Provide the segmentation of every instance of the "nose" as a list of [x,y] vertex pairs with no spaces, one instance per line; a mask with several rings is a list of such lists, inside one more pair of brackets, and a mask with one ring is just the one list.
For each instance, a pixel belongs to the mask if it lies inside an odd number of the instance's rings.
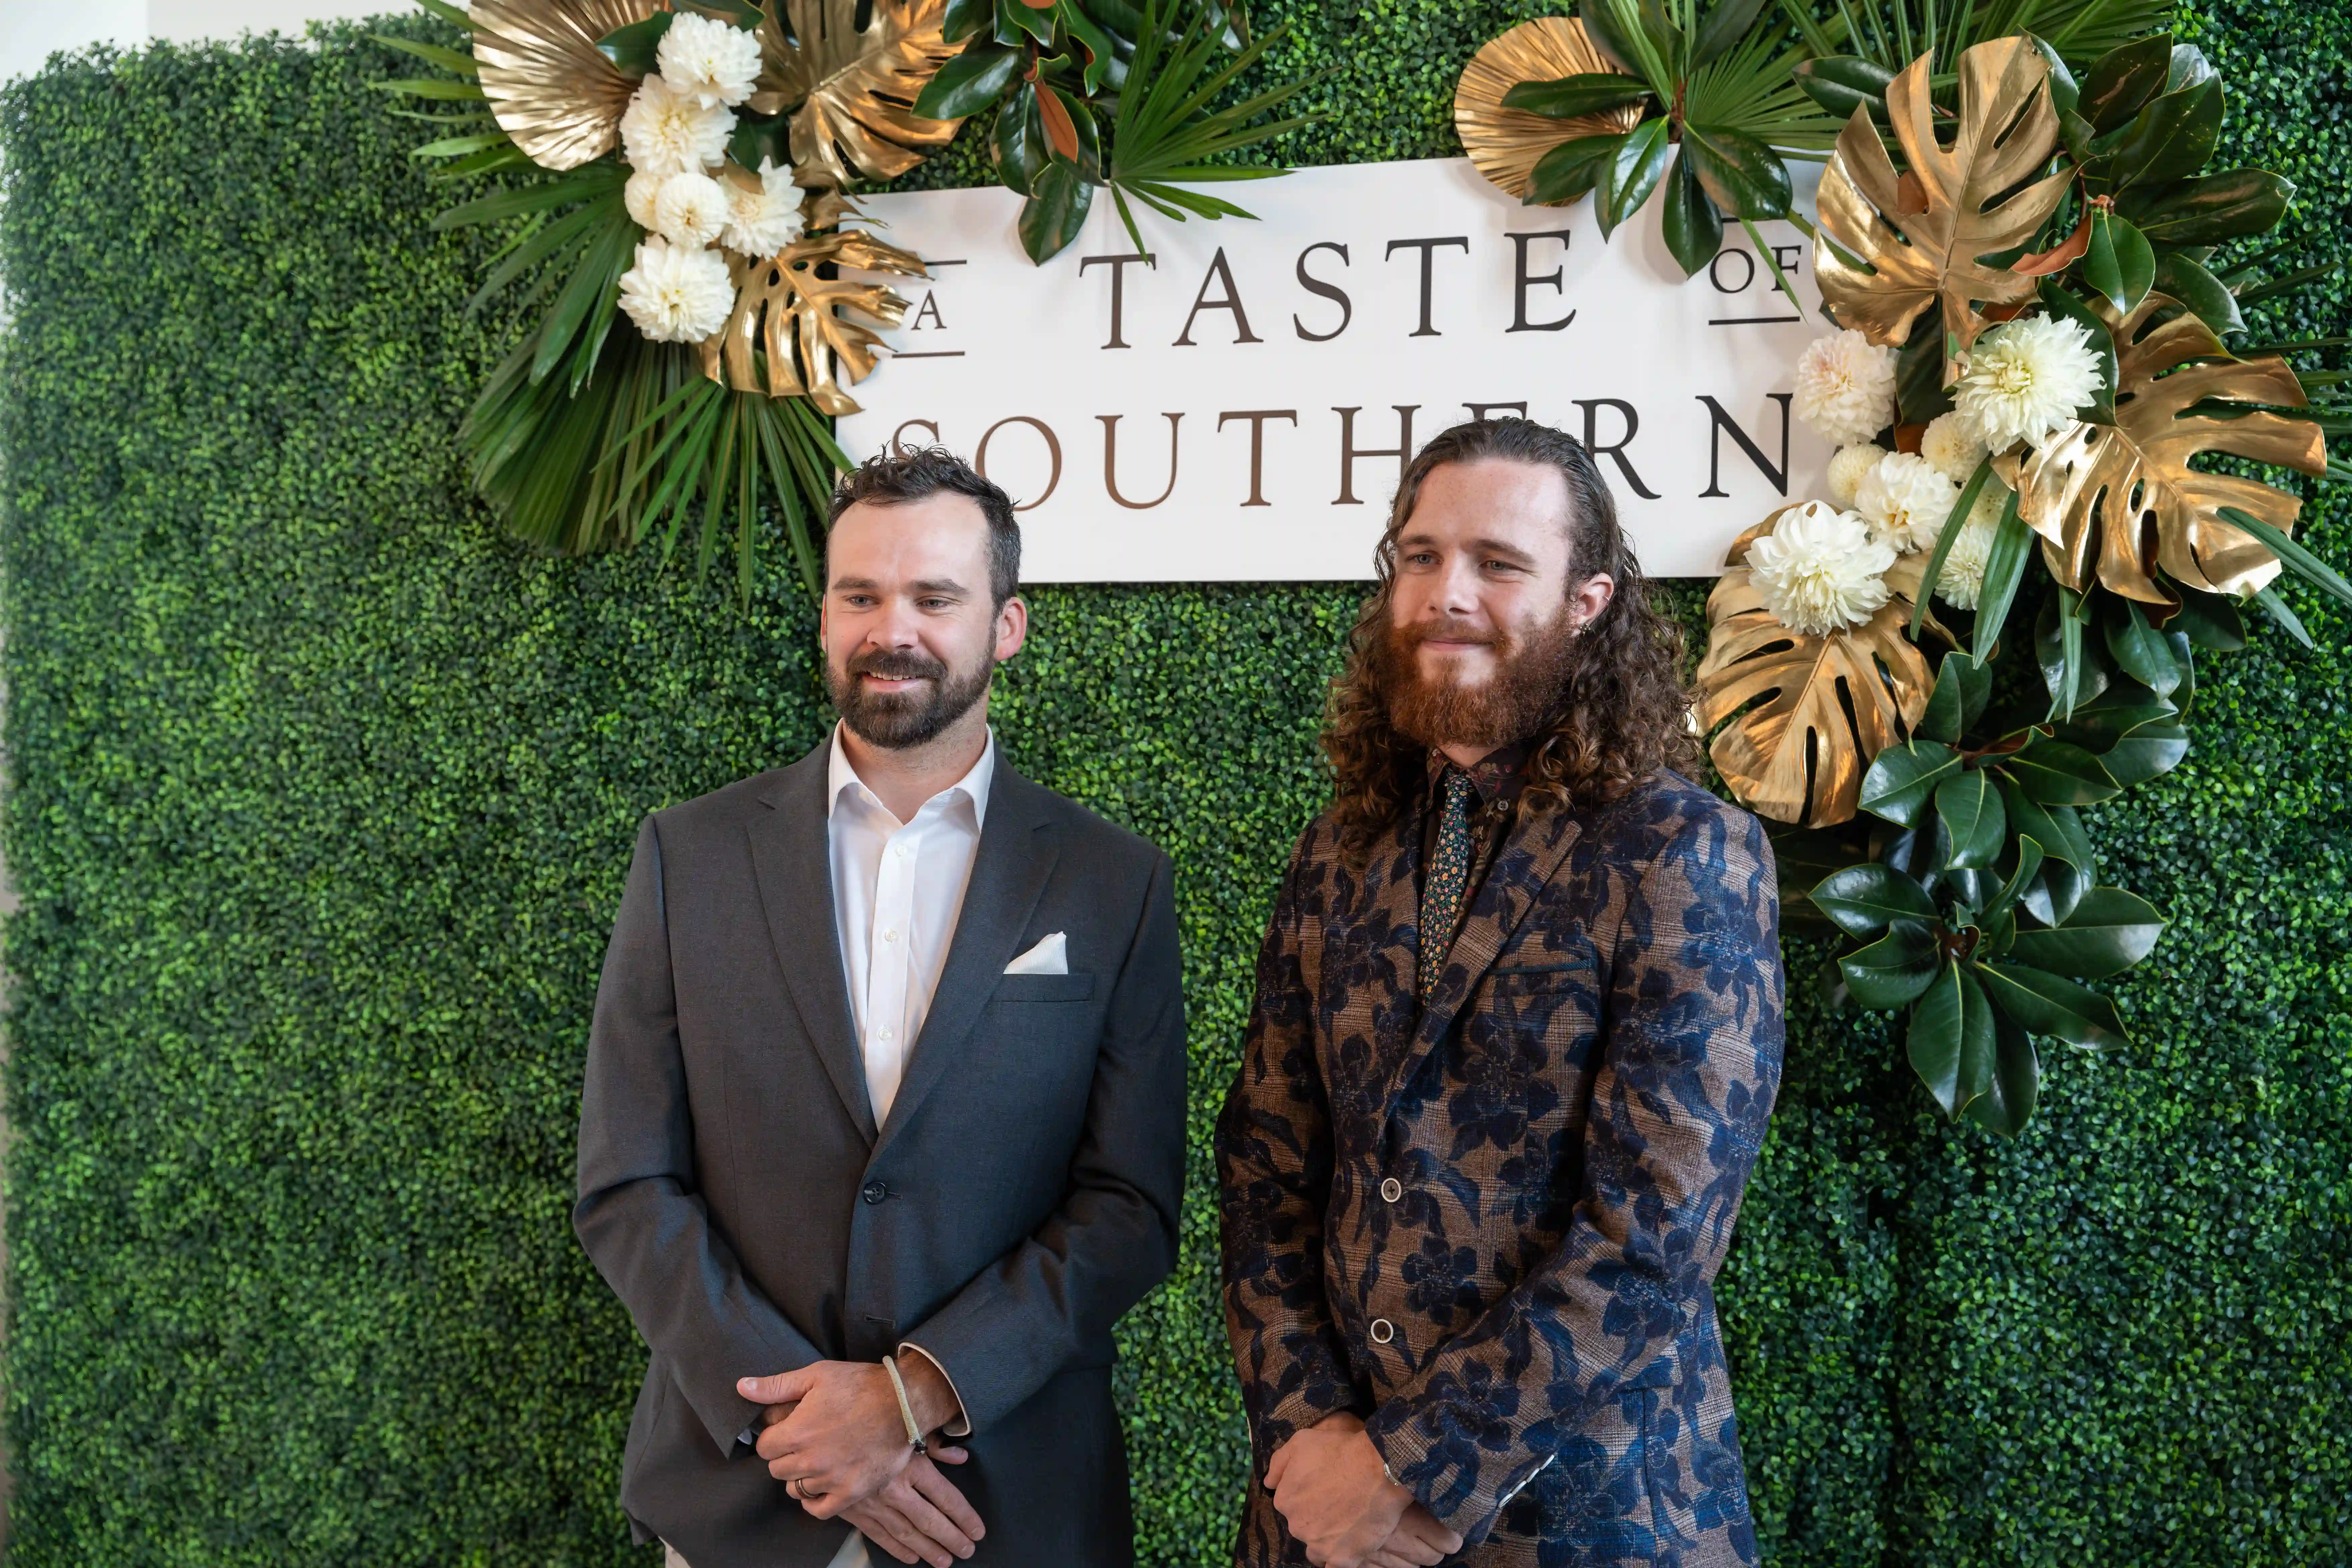
[[1479,612],[1478,581],[1475,563],[1467,553],[1448,554],[1444,561],[1434,586],[1432,607],[1443,614],[1458,616],[1474,616]]

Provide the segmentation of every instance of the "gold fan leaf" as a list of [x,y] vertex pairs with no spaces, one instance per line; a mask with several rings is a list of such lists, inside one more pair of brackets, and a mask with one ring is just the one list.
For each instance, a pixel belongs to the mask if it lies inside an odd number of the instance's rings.
[[1948,148],[1935,134],[1927,55],[1921,56],[1890,83],[1885,97],[1894,135],[1907,160],[1909,174],[1898,177],[1866,108],[1855,110],[1824,173],[1818,196],[1820,229],[1831,244],[1816,245],[1817,273],[1825,306],[1840,325],[1862,331],[1874,343],[1900,345],[1923,310],[1940,301],[1944,326],[1963,352],[1989,323],[1978,305],[2014,305],[2034,298],[2036,279],[1982,263],[1982,257],[2027,245],[2064,193],[2072,171],[2050,175],[1988,208],[1987,205],[2041,168],[2057,144],[2058,121],[2047,90],[2048,64],[2026,38],[2011,37],[1973,46],[1960,56],[1958,127]]
[[535,163],[561,172],[583,165],[614,147],[617,126],[638,84],[617,69],[596,47],[597,40],[619,28],[667,10],[665,0],[474,0],[470,14],[477,28],[473,48],[485,97],[498,123]]
[[1906,634],[1911,601],[1896,594],[1864,625],[1824,636],[1796,633],[1774,619],[1744,560],[1748,544],[1770,528],[1778,514],[1742,534],[1727,557],[1730,564],[1708,598],[1709,646],[1696,674],[1698,723],[1706,731],[1729,720],[1709,746],[1710,758],[1744,805],[1775,820],[1821,828],[1845,822],[1856,815],[1860,781],[1880,750],[1903,739],[1924,715],[1933,680],[1925,658]]
[[856,26],[859,0],[771,0],[759,28],[763,58],[762,72],[746,107],[771,116],[791,109],[790,153],[799,178],[845,185],[852,177],[849,164],[871,178],[887,179],[905,173],[953,137],[961,120],[935,121],[915,116],[910,106],[941,65],[965,47],[943,41],[944,0],[872,0],[869,22],[862,30]]
[[2079,593],[2095,578],[2117,594],[2171,611],[2180,601],[2154,576],[2158,567],[2175,582],[2195,589],[2242,596],[2268,584],[2282,567],[2269,549],[2220,518],[2220,508],[2232,507],[2291,533],[2301,500],[2256,479],[2193,470],[2189,460],[2200,452],[2222,453],[2318,475],[2326,470],[2324,437],[2316,424],[2256,409],[2228,416],[2184,412],[2204,400],[2301,407],[2306,400],[2294,372],[2280,359],[2236,360],[2200,320],[2185,311],[2151,325],[2154,316],[2178,303],[2152,292],[2116,330],[2118,390],[2116,425],[2077,424],[2029,456],[2020,470],[2020,515],[2042,536],[2044,559],[2056,580]]
[[1616,73],[1620,69],[1592,47],[1580,19],[1547,16],[1517,25],[1483,46],[1463,70],[1454,96],[1454,111],[1458,138],[1480,174],[1499,188],[1525,201],[1534,163],[1553,148],[1577,137],[1626,132],[1640,123],[1639,105],[1568,119],[1558,119],[1503,107],[1501,100],[1513,87],[1530,80],[1549,81],[1577,74]]
[[739,391],[761,392],[771,396],[806,395],[827,415],[856,414],[861,408],[840,384],[861,380],[875,369],[877,333],[840,312],[853,310],[887,327],[898,324],[908,302],[887,285],[819,275],[822,265],[910,276],[929,275],[918,257],[856,230],[845,229],[806,237],[763,261],[730,257],[738,300],[723,330],[699,344],[704,374]]

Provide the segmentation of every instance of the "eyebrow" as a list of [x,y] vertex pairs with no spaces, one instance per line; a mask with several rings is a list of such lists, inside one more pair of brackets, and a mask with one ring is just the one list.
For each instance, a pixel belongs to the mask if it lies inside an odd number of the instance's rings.
[[[1489,538],[1479,538],[1467,542],[1467,548],[1478,553],[1504,557],[1519,563],[1532,565],[1536,558],[1524,550],[1503,540]],[[1399,548],[1435,544],[1438,541],[1427,531],[1403,534],[1398,541]]]
[[[919,595],[949,594],[955,595],[968,595],[970,591],[957,580],[941,578],[919,580],[907,584],[907,592]],[[875,580],[866,577],[837,577],[831,582],[830,588],[835,591],[874,591],[879,586]]]

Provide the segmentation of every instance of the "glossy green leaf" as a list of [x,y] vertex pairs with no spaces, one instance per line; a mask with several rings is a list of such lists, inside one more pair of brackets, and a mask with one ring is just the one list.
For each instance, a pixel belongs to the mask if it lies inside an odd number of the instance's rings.
[[2029,1122],[2038,1101],[2039,1055],[2028,1032],[2008,1014],[1994,1009],[1995,1060],[1990,1079],[1983,1092],[1967,1105],[1967,1114],[1982,1128],[2002,1137],[2015,1138]]
[[2095,61],[2081,82],[2076,111],[2098,132],[2106,132],[2123,125],[2163,89],[2169,76],[2172,42],[2170,35],[2158,35],[2119,47]]
[[1853,1001],[1864,1008],[1883,1010],[1904,1006],[1916,998],[1935,979],[1943,963],[1939,945],[1930,927],[1911,921],[1896,921],[1885,937],[1838,961]]
[[998,0],[997,38],[1001,43],[1014,45],[1022,34],[1034,40],[1042,51],[1054,49],[1055,10],[1052,5],[1032,6],[1024,0]]
[[1108,34],[1093,20],[1077,0],[1057,0],[1055,11],[1064,27],[1087,58],[1080,76],[1084,91],[1091,95],[1099,89],[1116,58],[1115,47]]
[[1847,867],[1833,873],[1812,889],[1808,897],[1840,930],[1858,939],[1874,939],[1885,933],[1895,920],[1908,919],[1928,925],[1937,918],[1934,901],[1919,883],[1881,864],[1868,863]]
[[2053,930],[2020,930],[2011,952],[2017,962],[2056,973],[2084,979],[2098,979],[2118,973],[2141,961],[2158,941],[2166,923],[2152,904],[2127,890],[2109,886],[2095,886],[2084,890],[2066,920]]
[[673,20],[673,13],[662,12],[616,29],[599,39],[595,47],[623,75],[640,79],[657,71],[657,47]]
[[1790,174],[1780,156],[1762,141],[1733,129],[1685,123],[1683,132],[1683,156],[1715,207],[1726,214],[1753,220],[1786,216],[1793,192]]
[[1728,52],[1746,37],[1765,6],[1766,0],[1713,0],[1693,34],[1686,69],[1695,72]]
[[954,120],[971,116],[995,102],[1019,74],[1024,58],[1020,50],[992,44],[973,44],[944,63],[918,95],[911,110],[916,116],[935,120]]
[[2140,184],[2159,184],[2197,174],[2213,154],[2224,122],[2225,94],[2219,79],[2208,79],[2189,88],[2158,96],[2141,110],[2112,147],[2100,155],[2099,162],[2112,185],[2118,191]]
[[1936,810],[1949,831],[1952,846],[1947,863],[1953,868],[1986,868],[1995,865],[2007,843],[2007,817],[1994,775],[1979,768],[1946,777],[1935,789]]
[[942,20],[942,38],[947,43],[961,43],[993,19],[993,0],[947,0]]
[[2244,647],[2246,639],[2243,619],[2235,605],[2226,596],[2173,585],[2182,601],[2180,609],[2167,625],[2168,630],[2181,631],[2194,647],[2221,651],[2233,651]]
[[2181,43],[2174,46],[2169,58],[2166,87],[2167,91],[2177,91],[2215,78],[2218,74],[2201,49],[2193,44]]
[[2101,1048],[2131,1043],[2111,1000],[2074,981],[2025,965],[2004,963],[1982,963],[1974,967],[1987,995],[1998,1007],[2032,1033],[2053,1037],[2084,1048]]
[[2093,754],[2078,746],[2038,734],[2024,747],[2006,759],[2001,765],[2029,799],[2046,805],[2082,805],[2108,799],[2117,793],[2117,786]]
[[1930,694],[1928,704],[1916,732],[1921,738],[1952,745],[1958,744],[1966,730],[1980,713],[1990,691],[1990,673],[1987,666],[1955,649],[1946,654],[1938,666],[1936,683]]
[[2297,541],[2273,526],[2231,506],[2219,509],[2221,519],[2252,536],[2279,557],[2283,563],[2342,602],[2352,605],[2352,584]]
[[1899,423],[1924,425],[1954,406],[1943,381],[1945,334],[1939,313],[1923,313],[1897,356],[1896,393]]
[[1942,963],[1913,1009],[1906,1038],[1908,1062],[1948,1116],[1956,1116],[1990,1085],[1995,1054],[1991,1005],[1972,973],[1949,962]]
[[2244,325],[2236,297],[2207,268],[2177,251],[2168,250],[2157,258],[2153,284],[2156,290],[2184,304],[2219,336],[2242,331]]
[[1800,61],[1790,74],[1799,87],[1819,106],[1842,119],[1849,119],[1857,108],[1865,108],[1882,124],[1887,120],[1885,92],[1895,73],[1858,56],[1830,56]]
[[1979,594],[1971,648],[1974,658],[1989,662],[2004,626],[2013,597],[2034,552],[2035,533],[2020,517],[2018,496],[2012,491],[2008,497],[1990,547]]
[[2120,611],[2112,606],[2103,619],[2107,648],[2116,666],[2159,696],[2167,696],[2180,683],[2181,672],[2162,633],[2149,624],[2139,604],[2122,598]]
[[1595,190],[1595,215],[1604,237],[1640,207],[1663,180],[1674,150],[1668,139],[1669,121],[1663,117],[1647,121],[1625,137]]
[[1550,149],[1538,160],[1530,173],[1528,203],[1549,205],[1571,201],[1591,192],[1610,166],[1625,138],[1622,133],[1578,137]]
[[2011,782],[2003,788],[2004,804],[2013,832],[2035,838],[2046,854],[2090,874],[2095,874],[2096,863],[2093,847],[2077,814],[2071,806],[2045,805],[2032,798]]
[[1710,265],[1720,248],[1723,236],[1722,216],[1692,174],[1692,146],[1686,141],[1665,180],[1662,225],[1664,243],[1687,279]]
[[1927,740],[1885,747],[1874,760],[1860,786],[1858,803],[1861,808],[1906,827],[1917,826],[1930,796],[1944,779],[1959,772],[1962,758],[1948,746]]
[[1024,250],[1034,262],[1042,262],[1066,247],[1077,236],[1088,210],[1094,189],[1074,163],[1058,157],[1050,159],[1033,183],[1031,194],[1024,205],[1018,221],[1018,231]]
[[1584,73],[1554,79],[1520,82],[1507,90],[1501,100],[1504,107],[1551,118],[1567,119],[1602,112],[1653,98],[1650,89],[1638,79],[1613,72]]
[[2165,246],[2214,245],[2231,238],[2267,233],[2281,222],[2295,190],[2293,183],[2269,171],[2257,168],[2237,168],[2163,185],[2135,187],[2118,199],[2117,210],[2137,225],[2153,243]]
[[2141,726],[2099,754],[2101,765],[2119,786],[2126,789],[2147,782],[2171,770],[2184,759],[2191,744],[2189,731],[2177,721],[2164,721]]
[[2074,113],[2079,106],[2081,89],[2068,63],[2058,48],[2046,39],[2028,31],[2024,36],[2044,62],[2047,68],[2047,91],[2053,108],[2062,114]]
[[1037,105],[1035,82],[1023,81],[1001,106],[991,129],[990,148],[992,162],[1001,182],[1016,194],[1026,196],[1032,194],[1034,183],[1051,157]]
[[[2018,834],[2014,862],[2010,873],[1983,908],[1979,920],[1988,923],[2006,918],[2042,868],[2046,855],[2040,842],[2029,835]],[[2003,795],[2005,803],[2010,793],[2004,789]]]
[[2101,209],[2093,209],[2088,249],[2081,263],[2084,280],[2110,302],[2118,315],[2128,314],[2147,294],[2154,280],[2156,267],[2155,252],[2144,235],[2128,221]]

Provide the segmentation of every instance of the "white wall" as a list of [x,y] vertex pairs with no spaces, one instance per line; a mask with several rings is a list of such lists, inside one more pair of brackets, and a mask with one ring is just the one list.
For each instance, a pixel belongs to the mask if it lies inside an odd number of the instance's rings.
[[0,81],[37,70],[51,53],[106,42],[131,49],[152,40],[233,39],[245,31],[278,31],[299,38],[306,20],[361,16],[409,9],[409,0],[0,0]]

